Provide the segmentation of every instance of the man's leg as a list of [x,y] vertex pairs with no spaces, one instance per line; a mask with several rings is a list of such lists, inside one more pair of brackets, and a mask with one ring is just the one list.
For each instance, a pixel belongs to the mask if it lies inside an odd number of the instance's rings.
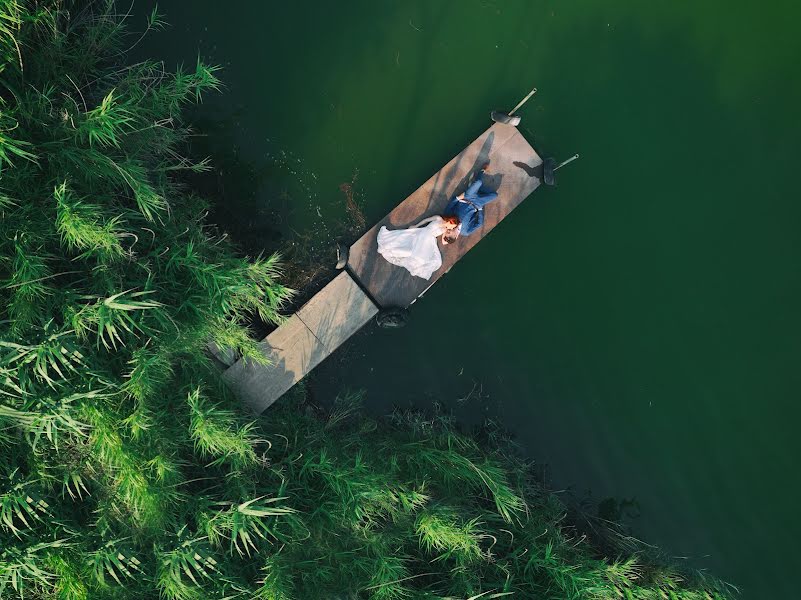
[[476,176],[476,180],[468,189],[465,193],[465,199],[469,200],[477,205],[482,206],[494,200],[498,197],[498,193],[494,191],[482,191],[483,187],[483,178],[484,172],[482,169]]
[[485,171],[489,165],[488,161],[482,168],[475,173],[473,182],[468,188],[465,193],[465,198],[473,201],[482,200],[480,206],[495,199],[498,196],[496,192],[482,191],[484,180]]
[[479,191],[479,193],[471,200],[480,206],[483,206],[494,200],[498,197],[498,192],[483,192]]
[[475,176],[475,180],[471,183],[465,192],[464,197],[469,200],[472,200],[478,197],[479,191],[483,184],[483,171],[479,171]]

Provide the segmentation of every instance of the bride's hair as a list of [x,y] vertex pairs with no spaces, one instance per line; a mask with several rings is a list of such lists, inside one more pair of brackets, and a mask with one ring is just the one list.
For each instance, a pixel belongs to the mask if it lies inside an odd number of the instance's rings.
[[453,215],[448,215],[442,217],[444,221],[451,224],[457,227],[460,223],[460,219],[457,217]]

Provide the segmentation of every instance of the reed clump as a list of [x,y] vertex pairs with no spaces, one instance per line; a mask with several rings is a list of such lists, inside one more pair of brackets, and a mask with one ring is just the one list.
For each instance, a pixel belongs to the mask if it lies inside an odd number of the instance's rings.
[[[243,488],[222,486],[218,477],[260,466],[266,442],[226,404],[230,402],[205,351],[209,340],[257,359],[261,356],[245,325],[255,316],[274,323],[291,292],[279,282],[278,257],[239,258],[204,222],[208,203],[184,187],[181,174],[209,169],[207,162],[182,155],[190,131],[182,116],[183,108],[219,88],[216,68],[199,61],[189,69],[168,72],[156,61],[125,64],[125,49],[136,40],[113,2],[3,0],[0,9],[0,369],[0,597],[61,598],[144,597],[157,593],[177,598],[198,596],[183,580],[201,584],[216,572],[213,542],[200,530],[197,518],[235,540],[234,550],[253,549],[242,525],[288,510]],[[147,19],[147,30],[163,26],[156,11]],[[195,486],[203,479],[207,493]]]
[[[290,293],[280,282],[277,256],[240,259],[206,224],[207,203],[182,185],[180,173],[210,168],[181,154],[189,131],[181,110],[219,87],[216,68],[201,63],[170,73],[158,62],[125,63],[125,48],[136,41],[113,2],[57,0],[1,0],[0,5],[0,487],[0,598],[95,600],[130,598],[200,599],[463,598],[617,598],[720,599],[727,596],[719,583],[661,567],[642,555],[602,556],[562,523],[563,507],[530,479],[526,468],[502,451],[455,432],[447,421],[406,414],[382,423],[360,417],[359,396],[344,395],[323,419],[311,416],[289,398],[259,421],[247,419],[223,386],[205,350],[209,340],[257,360],[261,356],[245,325],[253,316],[274,323]],[[145,28],[160,28],[162,18],[153,12]]]

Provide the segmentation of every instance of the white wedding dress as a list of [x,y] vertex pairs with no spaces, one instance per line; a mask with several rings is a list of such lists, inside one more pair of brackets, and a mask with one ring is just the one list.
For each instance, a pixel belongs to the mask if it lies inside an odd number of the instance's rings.
[[385,226],[381,227],[377,237],[378,251],[389,263],[406,268],[414,276],[428,280],[442,266],[442,259],[437,239],[446,230],[444,221],[441,216],[437,216],[424,226],[420,226],[399,230],[388,230]]

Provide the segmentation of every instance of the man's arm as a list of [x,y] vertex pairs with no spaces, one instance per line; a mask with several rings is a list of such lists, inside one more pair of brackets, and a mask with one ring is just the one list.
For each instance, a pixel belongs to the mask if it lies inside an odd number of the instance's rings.
[[423,219],[416,224],[411,227],[413,227],[417,228],[428,224],[438,218],[438,214],[430,217]]
[[483,179],[479,178],[471,184],[466,190],[466,191],[456,198],[462,199],[466,197],[467,199],[471,200],[478,195],[481,188],[483,184]]
[[458,196],[454,196],[449,202],[443,211],[444,216],[454,215],[458,215],[458,209],[460,202],[459,203],[460,198]]

